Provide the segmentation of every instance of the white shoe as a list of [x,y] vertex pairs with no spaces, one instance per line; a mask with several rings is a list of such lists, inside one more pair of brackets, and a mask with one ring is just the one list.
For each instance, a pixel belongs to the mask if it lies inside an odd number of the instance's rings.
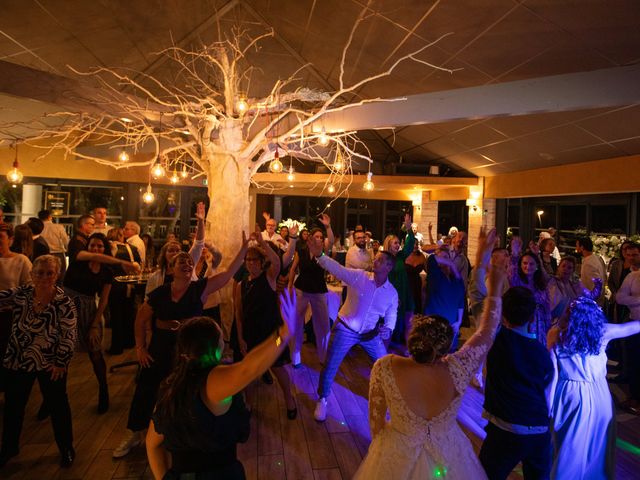
[[127,433],[120,444],[113,452],[112,457],[115,458],[121,458],[127,455],[132,449],[141,445],[144,443],[144,437],[143,435],[144,431],[139,431],[135,432],[128,430]]
[[327,402],[326,398],[320,398],[317,403],[314,412],[314,416],[315,420],[319,422],[323,422],[326,420],[327,412]]

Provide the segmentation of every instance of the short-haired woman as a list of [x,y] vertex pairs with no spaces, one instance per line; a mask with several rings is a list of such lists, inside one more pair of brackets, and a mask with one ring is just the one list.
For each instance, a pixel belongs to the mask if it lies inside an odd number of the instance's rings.
[[50,406],[52,422],[56,443],[61,454],[61,467],[71,466],[75,456],[72,434],[72,418],[66,391],[67,369],[74,351],[76,332],[76,310],[73,302],[56,283],[60,270],[60,262],[55,256],[43,255],[35,260],[31,274],[33,284],[0,291],[0,308],[10,308],[13,321],[7,350],[3,362],[8,378],[5,393],[2,444],[0,451],[0,468],[19,452],[19,440],[26,406],[33,383],[37,378],[45,402]]

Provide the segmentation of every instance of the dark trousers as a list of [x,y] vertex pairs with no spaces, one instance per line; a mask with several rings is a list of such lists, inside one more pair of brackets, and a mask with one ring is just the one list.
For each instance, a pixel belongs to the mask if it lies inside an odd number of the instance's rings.
[[487,435],[480,451],[479,458],[489,480],[501,480],[506,479],[519,462],[522,462],[524,479],[529,480],[538,480],[549,479],[552,461],[551,432],[529,435],[518,435],[501,429],[489,422],[486,428]]
[[51,417],[56,444],[61,451],[72,448],[73,439],[72,432],[72,421],[71,412],[66,391],[67,375],[56,381],[51,380],[50,373],[45,371],[33,372],[25,372],[6,369],[7,381],[5,392],[5,406],[2,437],[2,450],[11,453],[17,453],[19,449],[19,442],[26,406],[34,382],[37,378],[45,402],[50,407]]
[[624,371],[628,374],[629,378],[630,395],[635,400],[640,401],[640,334],[635,334],[624,339]]
[[138,380],[130,408],[127,428],[133,431],[141,431],[148,427],[156,403],[160,384],[172,371],[175,352],[176,331],[156,329],[153,333],[148,350],[154,360],[148,368],[142,368]]
[[130,348],[135,345],[134,332],[134,326],[135,311],[133,293],[128,297],[128,285],[121,283],[114,282],[109,297],[109,305],[110,319],[112,334],[111,348],[109,350],[116,353],[121,351],[125,348]]

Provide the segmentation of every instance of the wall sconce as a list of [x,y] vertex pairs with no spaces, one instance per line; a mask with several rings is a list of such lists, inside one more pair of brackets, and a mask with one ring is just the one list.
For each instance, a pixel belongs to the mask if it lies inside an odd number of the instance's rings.
[[470,209],[470,211],[474,212],[474,213],[478,211],[478,204],[477,199],[471,198],[470,198],[466,200],[466,207],[467,205]]

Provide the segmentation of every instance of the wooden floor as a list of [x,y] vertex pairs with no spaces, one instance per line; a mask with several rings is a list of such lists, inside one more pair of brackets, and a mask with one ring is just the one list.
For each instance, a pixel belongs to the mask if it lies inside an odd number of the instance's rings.
[[[284,399],[277,384],[267,385],[258,380],[247,389],[247,396],[253,410],[250,441],[239,446],[239,455],[245,467],[249,480],[298,479],[330,480],[351,479],[366,452],[370,439],[367,417],[367,398],[370,363],[361,349],[355,349],[345,358],[329,401],[329,415],[324,425],[313,421],[313,411],[320,367],[311,348],[306,344],[303,352],[304,368],[292,371],[299,414],[297,420],[291,421],[286,418]],[[135,367],[124,368],[109,375],[111,406],[109,413],[97,415],[97,385],[86,355],[77,355],[73,360],[69,376],[68,389],[73,415],[74,441],[77,457],[73,467],[64,471],[58,467],[59,458],[49,419],[38,423],[35,418],[40,400],[39,388],[35,385],[28,405],[21,440],[21,453],[0,472],[1,479],[152,479],[143,448],[137,449],[123,459],[112,460],[112,451],[118,445],[125,430],[128,410],[134,387]],[[618,436],[636,449],[632,453],[618,448],[617,479],[640,479],[640,417],[624,414],[618,414]],[[470,402],[480,409],[482,394],[470,388],[464,402]],[[134,352],[130,351],[122,356],[106,357],[109,365],[133,358]],[[613,386],[613,395],[621,395],[621,391]],[[521,478],[517,471],[512,478]]]

